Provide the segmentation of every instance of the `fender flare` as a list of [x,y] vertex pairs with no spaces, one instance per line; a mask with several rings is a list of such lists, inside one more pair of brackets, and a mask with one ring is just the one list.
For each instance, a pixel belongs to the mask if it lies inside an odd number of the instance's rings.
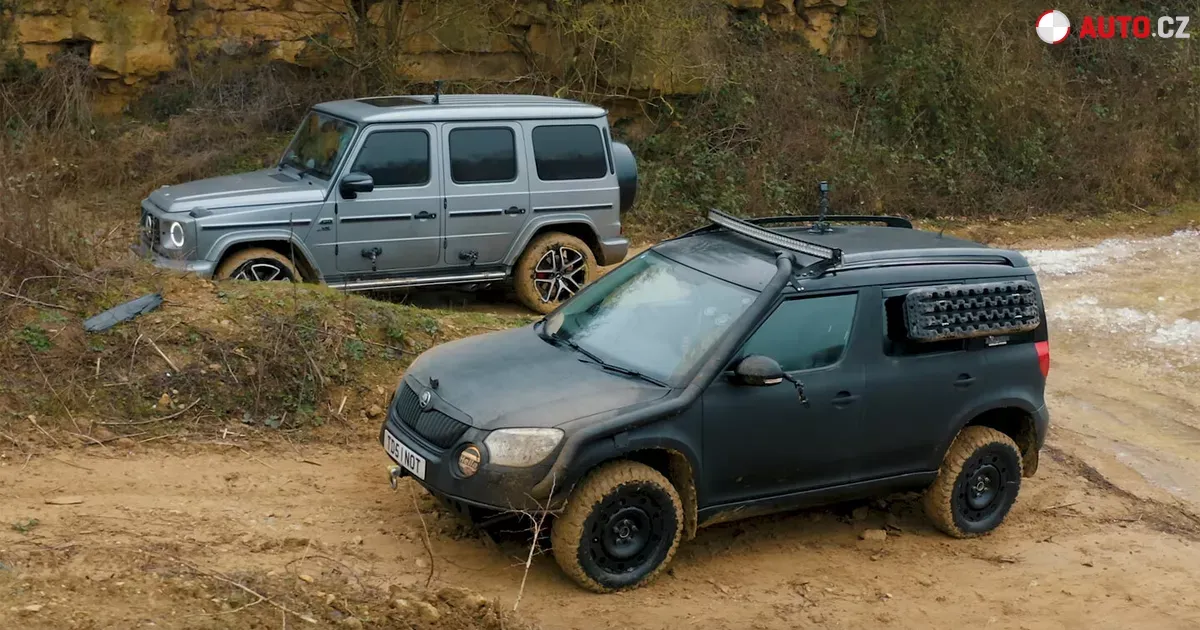
[[[571,213],[557,213],[549,215],[537,216],[527,223],[515,239],[504,259],[508,266],[513,266],[532,240],[536,233],[547,227],[575,224],[584,225],[592,233],[594,240],[599,241],[599,232],[592,218],[585,213],[575,212]],[[599,256],[594,250],[593,254]]]
[[939,467],[946,453],[960,432],[972,421],[983,414],[1001,409],[1014,408],[1032,416],[1038,409],[1025,398],[1014,396],[1008,393],[1004,395],[987,399],[972,407],[957,417],[952,425],[953,430],[939,443],[936,453],[936,462]]
[[628,459],[637,460],[638,453],[660,452],[665,455],[667,470],[663,471],[679,493],[684,511],[684,540],[693,539],[697,529],[698,501],[696,472],[699,468],[699,459],[695,449],[667,423],[656,423],[590,442],[583,446],[567,472],[564,487],[570,489],[589,472],[600,465],[613,460]]
[[242,245],[256,243],[288,243],[293,249],[295,258],[305,266],[316,274],[315,282],[323,283],[323,274],[314,262],[315,259],[308,247],[290,230],[263,230],[251,232],[224,235],[218,238],[210,248],[204,259],[212,261],[218,266],[231,248]]

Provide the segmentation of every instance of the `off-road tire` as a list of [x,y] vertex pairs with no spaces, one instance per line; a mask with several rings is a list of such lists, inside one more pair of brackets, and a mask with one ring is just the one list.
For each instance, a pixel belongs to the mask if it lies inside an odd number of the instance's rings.
[[260,247],[252,247],[234,253],[226,257],[219,265],[214,275],[217,280],[231,280],[235,274],[244,265],[255,260],[263,260],[272,262],[288,274],[288,279],[295,281],[301,281],[302,277],[294,263],[285,256],[271,249]]
[[[647,465],[629,461],[618,461],[602,465],[590,473],[571,495],[564,511],[552,525],[551,536],[553,554],[558,564],[569,577],[585,588],[600,593],[636,588],[649,582],[670,563],[681,539],[684,527],[684,516],[681,500],[676,490],[666,477]],[[603,524],[598,522],[599,518],[614,508],[613,502],[627,510],[622,500],[640,505],[651,503],[663,510],[660,530],[654,550],[645,563],[626,573],[608,572],[599,566],[592,551],[593,544],[601,544],[594,535]]]
[[912,290],[905,297],[905,319],[908,337],[916,341],[927,342],[1026,332],[1036,329],[1041,320],[1036,288],[1030,281],[1014,281],[942,286]]
[[549,253],[556,250],[567,250],[575,252],[582,256],[582,274],[575,274],[572,284],[578,283],[578,288],[571,287],[576,292],[598,277],[598,265],[594,254],[588,245],[578,238],[561,232],[547,232],[536,237],[529,243],[515,265],[513,273],[513,287],[520,302],[537,313],[546,314],[558,307],[568,296],[564,294],[561,300],[545,301],[539,290],[549,278],[538,278],[546,271],[538,271],[538,266]]
[[[936,527],[952,537],[965,538],[986,534],[1000,525],[1016,500],[1022,477],[1022,460],[1019,449],[1012,438],[994,429],[981,426],[969,426],[960,432],[946,454],[935,481],[924,493],[925,512]],[[992,466],[1000,475],[995,505],[989,504],[987,510],[972,509],[969,499],[971,491],[969,481],[978,473],[981,464]]]

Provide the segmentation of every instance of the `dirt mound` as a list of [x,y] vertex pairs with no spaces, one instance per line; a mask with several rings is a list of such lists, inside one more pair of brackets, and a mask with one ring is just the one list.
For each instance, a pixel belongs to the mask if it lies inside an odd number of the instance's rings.
[[[510,327],[530,321],[529,315],[418,308],[346,294],[323,286],[264,283],[215,283],[154,272],[139,264],[73,278],[33,279],[22,287],[25,299],[13,301],[3,313],[6,334],[0,335],[0,370],[9,375],[0,386],[0,422],[9,446],[123,443],[158,439],[165,435],[250,435],[263,430],[284,431],[290,438],[303,438],[313,429],[332,422],[344,427],[362,419],[379,420],[387,397],[410,360],[432,345],[467,335]],[[161,308],[100,333],[85,333],[80,323],[88,316],[152,291],[164,296]]]

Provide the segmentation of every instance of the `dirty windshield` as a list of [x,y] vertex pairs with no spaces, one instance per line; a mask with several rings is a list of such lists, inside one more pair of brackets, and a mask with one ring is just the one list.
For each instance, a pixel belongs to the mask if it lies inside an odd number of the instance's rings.
[[604,276],[546,321],[545,335],[572,342],[607,362],[674,385],[700,360],[739,315],[745,311],[756,297],[755,293],[678,263],[648,250],[635,259]]
[[285,153],[282,164],[323,179],[329,179],[354,134],[355,128],[353,124],[316,112],[310,112],[302,122],[291,144]]

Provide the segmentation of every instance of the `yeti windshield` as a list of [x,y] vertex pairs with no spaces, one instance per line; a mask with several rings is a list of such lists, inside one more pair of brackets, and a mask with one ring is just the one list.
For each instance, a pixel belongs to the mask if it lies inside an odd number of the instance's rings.
[[344,153],[357,128],[353,124],[324,114],[310,112],[302,122],[292,142],[285,153],[281,164],[292,167],[304,173],[326,180],[331,178],[340,158]]
[[756,293],[685,266],[652,251],[646,251],[626,264],[598,279],[546,320],[541,332],[544,338],[577,346],[581,353],[594,356],[613,366],[632,371],[673,386],[695,366],[757,297]]

